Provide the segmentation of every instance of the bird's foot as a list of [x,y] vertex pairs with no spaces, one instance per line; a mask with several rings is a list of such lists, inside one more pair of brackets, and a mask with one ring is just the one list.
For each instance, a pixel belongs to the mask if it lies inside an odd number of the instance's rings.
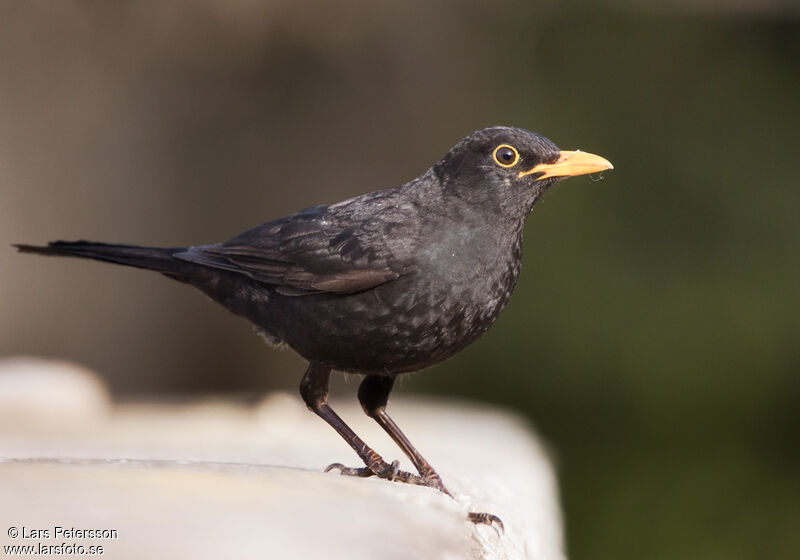
[[[448,496],[453,497],[443,484],[438,474],[432,469],[421,475],[414,474],[399,469],[399,461],[395,460],[391,464],[377,457],[371,460],[366,467],[348,467],[340,463],[333,463],[325,468],[325,473],[337,469],[342,475],[362,477],[374,476],[391,481],[430,487],[440,491]],[[467,519],[476,524],[483,524],[491,526],[500,533],[504,533],[504,526],[501,519],[497,516],[489,513],[477,512],[470,512]]]
[[504,534],[504,525],[501,519],[497,516],[489,513],[479,512],[468,512],[468,520],[476,524],[483,524],[491,526],[497,530],[499,534]]
[[340,471],[340,474],[350,476],[367,477],[374,476],[391,481],[424,486],[430,487],[438,490],[452,497],[450,493],[444,486],[438,474],[434,472],[428,473],[424,475],[419,475],[404,471],[399,469],[399,461],[395,460],[391,464],[380,459],[378,460],[370,461],[370,464],[364,467],[347,467],[340,463],[334,463],[325,468],[325,473],[335,469]]
[[372,466],[358,467],[348,467],[340,463],[335,463],[328,465],[325,469],[325,473],[335,469],[340,471],[340,474],[350,476],[364,477],[377,476],[381,478],[393,481],[401,474],[409,474],[399,470],[399,461],[394,461],[390,464],[380,460],[380,463],[376,462]]

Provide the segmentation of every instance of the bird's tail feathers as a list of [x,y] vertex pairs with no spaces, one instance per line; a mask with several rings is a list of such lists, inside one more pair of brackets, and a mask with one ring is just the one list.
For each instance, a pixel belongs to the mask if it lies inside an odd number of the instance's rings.
[[39,246],[20,244],[13,245],[22,253],[31,253],[50,256],[70,256],[93,259],[128,266],[152,270],[176,277],[186,264],[172,256],[176,253],[185,250],[184,248],[160,248],[129,245],[98,243],[81,240],[76,242],[60,241],[49,242],[46,246]]

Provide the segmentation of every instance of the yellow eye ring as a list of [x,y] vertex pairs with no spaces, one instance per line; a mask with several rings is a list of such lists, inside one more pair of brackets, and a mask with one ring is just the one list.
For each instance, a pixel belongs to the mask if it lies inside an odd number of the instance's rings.
[[496,164],[504,168],[510,168],[515,166],[519,161],[520,157],[518,151],[512,146],[507,144],[503,144],[494,149],[492,156]]

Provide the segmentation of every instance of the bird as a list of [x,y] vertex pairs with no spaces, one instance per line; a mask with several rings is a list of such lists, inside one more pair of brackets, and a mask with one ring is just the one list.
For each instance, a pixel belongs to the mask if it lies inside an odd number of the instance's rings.
[[[364,464],[359,468],[335,463],[326,468],[347,475],[378,478],[430,487],[452,497],[441,478],[385,411],[396,376],[425,369],[450,357],[477,340],[495,322],[515,288],[521,269],[523,226],[534,205],[554,184],[565,178],[613,169],[612,163],[602,157],[582,151],[561,151],[549,138],[522,128],[494,126],[468,134],[419,177],[399,186],[361,195],[338,203],[318,205],[255,227],[221,243],[171,248],[75,241],[54,241],[42,246],[16,244],[19,252],[84,258],[155,271],[200,290],[231,312],[252,322],[270,344],[292,348],[309,363],[299,387],[306,406],[331,426],[347,442]],[[415,467],[416,473],[400,470],[398,461],[388,462],[364,442],[332,409],[327,401],[331,371],[363,375],[357,393],[363,411],[386,431]],[[503,525],[499,517],[490,513],[469,512],[470,522]]]

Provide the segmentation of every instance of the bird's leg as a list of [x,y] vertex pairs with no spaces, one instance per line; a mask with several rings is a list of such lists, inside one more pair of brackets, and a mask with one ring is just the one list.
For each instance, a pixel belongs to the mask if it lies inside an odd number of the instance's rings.
[[[389,464],[356,435],[330,407],[327,402],[330,373],[331,368],[311,363],[301,382],[300,393],[309,409],[322,418],[338,432],[366,464],[365,468],[352,468],[335,463],[325,468],[326,472],[335,468],[340,470],[342,474],[366,477],[373,475],[395,481],[433,487],[452,497],[442,483],[440,478],[430,465],[411,444],[385,412],[385,407],[394,379],[368,375],[359,388],[359,399],[365,411],[381,425],[412,461],[421,475],[416,475],[398,469],[398,461]],[[496,525],[503,529],[502,521],[496,516],[488,513],[470,513],[467,518],[472,522],[481,524]]]
[[[363,409],[367,415],[375,420],[390,436],[412,462],[420,474],[422,480],[414,483],[421,484],[435,488],[447,495],[453,497],[443,484],[439,475],[417,450],[385,411],[386,404],[394,382],[394,377],[373,375],[367,375],[359,387],[358,397]],[[493,514],[480,512],[470,512],[467,519],[477,524],[485,524],[498,527],[501,531],[505,528],[500,518]]]
[[336,464],[330,465],[325,471],[338,467],[345,474],[368,477],[375,475],[382,478],[411,482],[417,476],[398,469],[398,461],[391,464],[384,462],[383,458],[358,437],[330,407],[327,402],[330,372],[331,368],[311,363],[301,382],[300,391],[302,397],[310,410],[325,420],[354,449],[366,466],[365,468],[351,468]]
[[443,484],[439,475],[402,432],[397,425],[388,415],[385,410],[389,394],[393,386],[394,378],[389,376],[367,375],[359,386],[358,395],[359,400],[365,413],[376,421],[390,436],[412,462],[424,481],[424,485],[432,487],[452,497],[450,493]]

